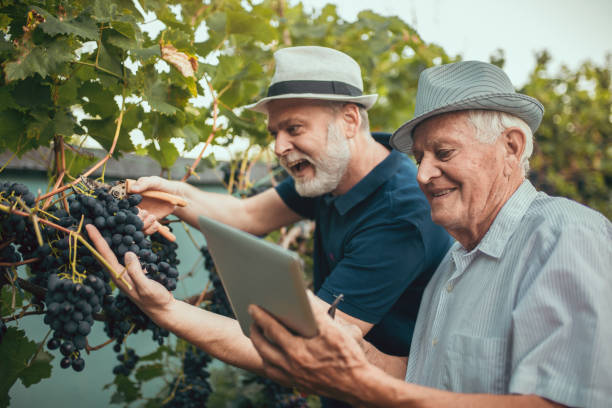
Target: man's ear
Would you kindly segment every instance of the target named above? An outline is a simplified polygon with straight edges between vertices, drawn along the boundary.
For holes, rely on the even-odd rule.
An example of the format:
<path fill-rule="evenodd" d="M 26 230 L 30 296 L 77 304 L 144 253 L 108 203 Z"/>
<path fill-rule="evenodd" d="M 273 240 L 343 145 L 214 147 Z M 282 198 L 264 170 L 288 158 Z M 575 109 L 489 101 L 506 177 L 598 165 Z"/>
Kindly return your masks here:
<path fill-rule="evenodd" d="M 342 108 L 342 122 L 345 128 L 345 133 L 347 138 L 351 138 L 358 134 L 361 123 L 361 117 L 359 113 L 359 109 L 357 105 L 352 103 L 346 103 Z"/>
<path fill-rule="evenodd" d="M 510 127 L 503 132 L 501 136 L 504 149 L 505 152 L 506 164 L 504 168 L 504 173 L 507 177 L 514 172 L 516 168 L 520 168 L 521 157 L 525 148 L 526 141 L 526 137 L 523 131 L 517 127 Z"/>

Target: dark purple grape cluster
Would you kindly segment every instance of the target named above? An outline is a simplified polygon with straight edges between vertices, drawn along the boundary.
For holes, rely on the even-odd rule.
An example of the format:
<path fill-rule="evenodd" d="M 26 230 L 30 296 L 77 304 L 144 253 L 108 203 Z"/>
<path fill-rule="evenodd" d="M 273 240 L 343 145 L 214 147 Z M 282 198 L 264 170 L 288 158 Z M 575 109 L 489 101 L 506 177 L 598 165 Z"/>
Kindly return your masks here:
<path fill-rule="evenodd" d="M 208 380 L 210 375 L 207 367 L 211 360 L 210 356 L 203 351 L 192 346 L 186 350 L 183 360 L 183 370 L 184 378 L 180 380 L 174 379 L 173 383 L 179 382 L 178 386 L 172 399 L 162 406 L 166 408 L 197 408 L 205 406 L 209 397 L 212 392 L 212 388 Z"/>
<path fill-rule="evenodd" d="M 11 213 L 0 212 L 0 235 L 4 240 L 8 237 L 16 238 L 16 241 L 20 242 L 28 239 L 30 233 L 33 232 L 26 219 L 22 216 Z M 35 204 L 35 197 L 24 184 L 4 182 L 0 184 L 0 203 L 10 207 L 15 206 L 16 209 L 23 210 L 19 203 L 18 197 L 27 207 L 33 207 Z"/>
<path fill-rule="evenodd" d="M 47 306 L 47 312 L 43 321 L 54 330 L 53 338 L 46 344 L 50 350 L 59 348 L 64 357 L 60 364 L 64 368 L 71 366 L 78 372 L 84 369 L 84 361 L 80 356 L 80 351 L 86 347 L 87 343 L 86 337 L 91 332 L 91 328 L 94 322 L 93 314 L 101 310 L 101 301 L 106 294 L 105 282 L 93 275 L 89 275 L 82 283 L 76 283 L 67 278 L 63 279 L 59 276 L 54 274 L 49 277 L 45 302 Z"/>
<path fill-rule="evenodd" d="M 308 400 L 291 389 L 283 386 L 265 377 L 259 377 L 252 373 L 250 378 L 248 376 L 244 383 L 250 383 L 255 382 L 264 386 L 263 391 L 267 406 L 275 408 L 308 408 Z"/>
<path fill-rule="evenodd" d="M 155 255 L 157 255 L 159 262 L 157 265 L 147 264 L 144 265 L 150 276 L 148 276 L 165 286 L 168 290 L 173 291 L 176 287 L 178 276 L 179 274 L 177 268 L 180 261 L 177 257 L 176 251 L 178 247 L 176 243 L 168 240 L 157 232 L 151 235 L 151 249 Z"/>
<path fill-rule="evenodd" d="M 22 260 L 20 255 L 12 244 L 9 244 L 0 249 L 0 260 L 3 262 L 14 263 L 18 262 Z M 7 274 L 11 274 L 10 268 L 6 267 L 0 266 L 0 287 L 6 282 L 8 282 Z"/>
<path fill-rule="evenodd" d="M 169 336 L 169 331 L 158 326 L 147 316 L 126 296 L 120 292 L 108 305 L 104 307 L 105 317 L 105 331 L 109 337 L 114 338 L 121 344 L 129 332 L 135 333 L 142 330 L 148 330 L 152 332 L 152 339 L 162 345 L 165 338 Z"/>
<path fill-rule="evenodd" d="M 207 308 L 209 311 L 233 318 L 234 314 L 221 281 L 216 271 L 216 267 L 208 249 L 206 246 L 202 246 L 200 249 L 204 257 L 204 268 L 208 271 L 210 280 L 214 289 L 211 301 Z"/>
<path fill-rule="evenodd" d="M 63 232 L 39 223 L 43 246 L 38 243 L 33 225 L 29 219 L 20 215 L 0 212 L 0 242 L 15 242 L 0 248 L 0 260 L 4 262 L 17 262 L 23 259 L 36 261 L 28 263 L 29 282 L 47 290 L 47 294 L 33 300 L 37 304 L 45 303 L 47 307 L 45 321 L 54 331 L 54 337 L 47 343 L 50 349 L 59 349 L 64 356 L 60 364 L 63 368 L 71 366 L 76 370 L 82 370 L 85 364 L 79 352 L 87 345 L 86 338 L 93 323 L 94 314 L 98 312 L 97 318 L 104 321 L 107 334 L 122 343 L 127 333 L 150 329 L 154 340 L 161 344 L 169 334 L 167 330 L 159 328 L 123 294 L 112 295 L 109 273 L 100 265 L 85 246 L 71 239 Z M 170 290 L 175 290 L 178 277 L 176 251 L 176 244 L 168 242 L 162 237 L 151 240 L 142 232 L 143 222 L 138 216 L 138 205 L 143 198 L 139 195 L 131 195 L 124 199 L 117 199 L 108 192 L 108 185 L 93 189 L 86 185 L 78 185 L 67 198 L 67 209 L 54 204 L 38 215 L 74 232 L 81 226 L 81 234 L 87 239 L 87 232 L 82 226 L 89 224 L 95 225 L 120 261 L 128 250 L 139 255 L 142 266 L 153 272 L 148 275 Z M 35 196 L 21 183 L 0 183 L 0 203 L 6 206 L 16 206 L 21 210 L 18 198 L 29 207 L 35 206 Z M 0 286 L 6 283 L 5 270 L 0 268 Z"/>
<path fill-rule="evenodd" d="M 112 372 L 116 375 L 120 375 L 129 376 L 135 367 L 140 357 L 135 353 L 134 349 L 126 348 L 125 352 L 117 354 L 117 358 L 120 364 L 114 367 Z"/>

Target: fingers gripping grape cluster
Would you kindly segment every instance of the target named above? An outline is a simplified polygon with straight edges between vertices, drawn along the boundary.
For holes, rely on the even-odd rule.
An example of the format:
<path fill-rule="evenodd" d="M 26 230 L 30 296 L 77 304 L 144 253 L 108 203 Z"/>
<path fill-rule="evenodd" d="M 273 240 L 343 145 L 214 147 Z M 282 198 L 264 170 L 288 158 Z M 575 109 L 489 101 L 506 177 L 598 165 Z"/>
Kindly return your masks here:
<path fill-rule="evenodd" d="M 162 344 L 169 333 L 157 326 L 145 315 L 123 294 L 113 295 L 110 284 L 110 275 L 96 260 L 88 249 L 73 236 L 54 228 L 39 224 L 39 230 L 43 245 L 39 244 L 33 224 L 29 219 L 17 214 L 2 212 L 0 216 L 0 239 L 10 244 L 0 247 L 0 262 L 17 262 L 28 259 L 29 282 L 46 289 L 46 295 L 33 301 L 46 304 L 45 322 L 53 329 L 53 336 L 47 347 L 52 350 L 59 349 L 63 357 L 60 363 L 63 368 L 71 367 L 77 371 L 83 370 L 85 364 L 80 352 L 88 346 L 87 338 L 95 319 L 104 321 L 106 334 L 122 343 L 128 333 L 143 330 L 152 330 L 154 340 Z M 47 219 L 69 230 L 78 232 L 87 239 L 85 224 L 94 224 L 120 261 L 128 250 L 138 255 L 142 266 L 150 272 L 147 276 L 159 282 L 171 291 L 175 289 L 178 276 L 175 244 L 147 238 L 142 231 L 143 224 L 138 215 L 138 205 L 143 198 L 138 195 L 132 195 L 125 199 L 116 199 L 104 188 L 92 188 L 79 184 L 73 190 L 67 201 L 68 209 L 55 205 L 37 213 L 37 217 Z M 35 196 L 21 183 L 1 183 L 0 188 L 0 204 L 18 209 L 31 210 L 35 205 Z M 16 277 L 16 271 L 1 270 L 4 281 L 13 280 L 7 272 Z"/>

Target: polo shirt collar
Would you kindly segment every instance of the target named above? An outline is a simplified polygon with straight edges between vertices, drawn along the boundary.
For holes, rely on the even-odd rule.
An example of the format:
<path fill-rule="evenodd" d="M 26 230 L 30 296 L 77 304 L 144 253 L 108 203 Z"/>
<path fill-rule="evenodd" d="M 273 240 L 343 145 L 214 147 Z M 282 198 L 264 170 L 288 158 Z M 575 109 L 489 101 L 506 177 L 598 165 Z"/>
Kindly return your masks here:
<path fill-rule="evenodd" d="M 329 193 L 323 196 L 324 202 L 328 205 L 333 204 L 340 215 L 344 215 L 350 210 L 366 198 L 380 186 L 395 174 L 401 163 L 403 156 L 399 151 L 391 150 L 390 154 L 351 189 L 343 195 L 338 196 L 334 196 Z"/>
<path fill-rule="evenodd" d="M 481 241 L 475 249 L 497 259 L 501 256 L 508 241 L 515 231 L 519 226 L 522 219 L 533 201 L 537 197 L 537 192 L 529 180 L 525 179 L 519 187 L 505 204 L 497 215 L 491 226 Z"/>

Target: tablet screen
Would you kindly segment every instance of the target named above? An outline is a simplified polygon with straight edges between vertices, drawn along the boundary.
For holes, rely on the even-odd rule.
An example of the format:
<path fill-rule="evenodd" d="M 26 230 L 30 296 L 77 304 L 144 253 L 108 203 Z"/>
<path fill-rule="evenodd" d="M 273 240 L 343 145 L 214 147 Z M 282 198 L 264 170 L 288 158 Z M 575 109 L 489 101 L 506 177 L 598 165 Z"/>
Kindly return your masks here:
<path fill-rule="evenodd" d="M 206 217 L 200 216 L 199 221 L 200 228 L 206 239 L 207 245 L 234 312 L 245 335 L 248 337 L 252 320 L 248 312 L 248 305 L 255 304 L 267 310 L 292 331 L 305 337 L 314 337 L 318 331 L 307 296 L 303 276 L 302 260 L 297 254 L 253 235 Z"/>

